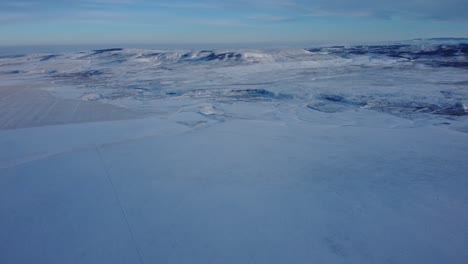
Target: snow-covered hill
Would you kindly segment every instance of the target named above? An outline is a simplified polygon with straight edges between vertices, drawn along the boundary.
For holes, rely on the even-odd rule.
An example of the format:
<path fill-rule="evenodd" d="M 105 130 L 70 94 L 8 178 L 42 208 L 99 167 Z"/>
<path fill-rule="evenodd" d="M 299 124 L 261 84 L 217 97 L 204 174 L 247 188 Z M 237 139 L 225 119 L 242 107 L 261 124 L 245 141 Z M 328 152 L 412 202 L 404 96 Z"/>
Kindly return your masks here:
<path fill-rule="evenodd" d="M 0 74 L 4 80 L 29 80 L 33 82 L 50 83 L 49 90 L 60 96 L 73 99 L 96 100 L 147 113 L 172 112 L 163 108 L 158 100 L 164 100 L 164 104 L 179 104 L 179 99 L 188 98 L 195 104 L 208 102 L 215 103 L 230 101 L 273 101 L 302 107 L 307 106 L 309 110 L 329 112 L 364 108 L 406 115 L 425 113 L 444 115 L 465 115 L 467 106 L 466 73 L 468 62 L 468 44 L 450 42 L 444 44 L 439 40 L 416 40 L 411 43 L 361 46 L 341 46 L 306 49 L 215 51 L 207 50 L 140 50 L 119 48 L 60 54 L 36 54 L 0 57 Z"/>

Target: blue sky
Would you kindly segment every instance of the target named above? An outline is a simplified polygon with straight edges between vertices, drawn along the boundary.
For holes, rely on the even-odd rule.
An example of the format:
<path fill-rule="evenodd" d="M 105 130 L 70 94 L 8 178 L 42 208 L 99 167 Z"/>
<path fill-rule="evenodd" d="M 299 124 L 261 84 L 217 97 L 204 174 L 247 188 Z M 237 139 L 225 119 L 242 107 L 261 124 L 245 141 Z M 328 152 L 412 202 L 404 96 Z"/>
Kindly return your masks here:
<path fill-rule="evenodd" d="M 357 42 L 395 40 L 434 37 L 468 37 L 468 0 L 395 0 L 391 1 L 359 0 L 318 0 L 314 1 L 296 0 L 240 0 L 236 1 L 192 0 L 173 1 L 125 0 L 81 0 L 69 1 L 49 0 L 37 1 L 15 0 L 0 0 L 0 45 L 68 44 L 183 43 L 302 43 L 325 42 Z"/>

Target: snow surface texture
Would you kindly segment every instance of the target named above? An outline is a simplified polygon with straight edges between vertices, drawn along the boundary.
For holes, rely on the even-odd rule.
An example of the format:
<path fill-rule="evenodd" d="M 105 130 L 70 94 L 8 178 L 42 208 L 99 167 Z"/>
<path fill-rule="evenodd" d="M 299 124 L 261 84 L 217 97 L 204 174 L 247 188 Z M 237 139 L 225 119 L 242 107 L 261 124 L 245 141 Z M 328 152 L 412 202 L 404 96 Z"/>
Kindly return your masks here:
<path fill-rule="evenodd" d="M 360 263 L 468 263 L 468 176 L 468 44 L 448 40 L 422 41 L 371 46 L 329 47 L 311 49 L 186 51 L 113 49 L 57 54 L 30 54 L 0 57 L 0 263 Z"/>

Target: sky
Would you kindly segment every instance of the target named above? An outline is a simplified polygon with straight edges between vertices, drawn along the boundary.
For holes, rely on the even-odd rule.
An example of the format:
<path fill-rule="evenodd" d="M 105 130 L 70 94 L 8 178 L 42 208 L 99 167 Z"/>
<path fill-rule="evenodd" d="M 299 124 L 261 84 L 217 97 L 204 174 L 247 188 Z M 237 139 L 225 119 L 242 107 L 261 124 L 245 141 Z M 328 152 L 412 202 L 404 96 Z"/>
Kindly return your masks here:
<path fill-rule="evenodd" d="M 38 0 L 34 1 L 18 0 L 0 0 L 0 46 L 26 45 L 129 44 L 172 43 L 176 44 L 219 43 L 329 43 L 334 42 L 347 43 L 404 40 L 418 38 L 445 37 L 468 37 L 468 0 L 314 0 L 217 0 L 169 0 L 154 1 L 144 0 Z"/>

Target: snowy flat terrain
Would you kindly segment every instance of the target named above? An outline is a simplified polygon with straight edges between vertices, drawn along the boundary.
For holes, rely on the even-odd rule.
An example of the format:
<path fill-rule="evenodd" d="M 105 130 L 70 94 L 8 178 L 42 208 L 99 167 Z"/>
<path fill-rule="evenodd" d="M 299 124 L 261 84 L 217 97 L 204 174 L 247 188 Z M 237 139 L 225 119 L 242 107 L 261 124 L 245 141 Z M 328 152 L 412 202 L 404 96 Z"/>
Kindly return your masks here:
<path fill-rule="evenodd" d="M 278 263 L 461 263 L 468 263 L 468 46 L 468 40 L 437 39 L 363 46 L 342 46 L 301 49 L 229 50 L 148 50 L 114 48 L 82 52 L 0 55 L 0 263 Z"/>

